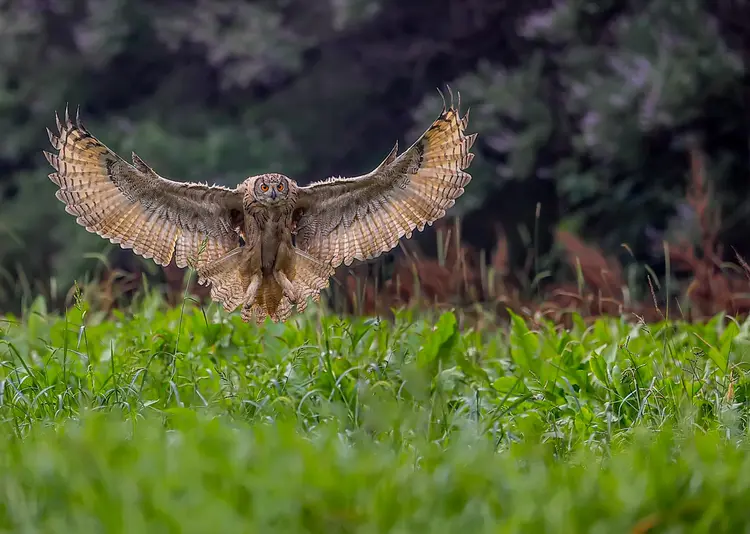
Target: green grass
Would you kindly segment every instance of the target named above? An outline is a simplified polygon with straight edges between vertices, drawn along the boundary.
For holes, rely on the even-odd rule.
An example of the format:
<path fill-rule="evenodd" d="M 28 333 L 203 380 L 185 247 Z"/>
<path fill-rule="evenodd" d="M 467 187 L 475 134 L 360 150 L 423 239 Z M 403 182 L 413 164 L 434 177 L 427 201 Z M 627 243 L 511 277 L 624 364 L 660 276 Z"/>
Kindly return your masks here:
<path fill-rule="evenodd" d="M 749 532 L 750 464 L 747 435 L 750 324 L 717 317 L 708 324 L 635 324 L 613 318 L 563 331 L 547 325 L 533 330 L 516 316 L 505 329 L 479 331 L 459 327 L 455 314 L 397 314 L 394 323 L 372 319 L 341 319 L 313 309 L 285 324 L 246 325 L 236 316 L 191 304 L 168 310 L 155 294 L 147 294 L 130 310 L 107 319 L 79 303 L 62 316 L 48 315 L 41 299 L 23 316 L 0 319 L 0 530 L 7 532 L 574 532 Z"/>

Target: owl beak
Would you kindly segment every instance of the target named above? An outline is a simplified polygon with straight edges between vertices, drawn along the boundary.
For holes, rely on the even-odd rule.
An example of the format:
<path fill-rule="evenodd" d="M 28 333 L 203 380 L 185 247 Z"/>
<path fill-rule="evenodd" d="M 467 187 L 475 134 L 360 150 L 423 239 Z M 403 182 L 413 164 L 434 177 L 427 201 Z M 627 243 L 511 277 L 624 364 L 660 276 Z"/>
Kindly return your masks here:
<path fill-rule="evenodd" d="M 276 199 L 277 195 L 275 188 L 271 190 L 271 199 L 274 200 Z"/>

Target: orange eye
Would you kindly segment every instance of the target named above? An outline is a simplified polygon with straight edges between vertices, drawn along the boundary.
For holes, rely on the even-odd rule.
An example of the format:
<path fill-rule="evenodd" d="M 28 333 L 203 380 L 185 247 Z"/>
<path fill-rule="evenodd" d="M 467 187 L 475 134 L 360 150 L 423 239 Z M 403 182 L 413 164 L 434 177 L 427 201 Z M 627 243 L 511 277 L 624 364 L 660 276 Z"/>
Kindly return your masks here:
<path fill-rule="evenodd" d="M 277 186 L 277 190 L 280 192 L 283 192 L 285 187 L 283 183 L 279 183 Z"/>
<path fill-rule="evenodd" d="M 260 188 L 262 192 L 267 192 L 269 190 L 269 186 L 267 184 L 263 183 L 264 184 L 261 184 Z"/>

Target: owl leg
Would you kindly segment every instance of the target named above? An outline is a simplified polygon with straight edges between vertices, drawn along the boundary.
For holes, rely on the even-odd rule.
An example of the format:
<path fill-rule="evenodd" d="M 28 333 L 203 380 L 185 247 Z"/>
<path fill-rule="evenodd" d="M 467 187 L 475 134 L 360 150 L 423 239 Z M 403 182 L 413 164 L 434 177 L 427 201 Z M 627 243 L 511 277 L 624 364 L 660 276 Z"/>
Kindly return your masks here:
<path fill-rule="evenodd" d="M 251 279 L 244 296 L 245 300 L 243 307 L 249 309 L 254 304 L 262 279 L 260 272 L 252 275 Z"/>
<path fill-rule="evenodd" d="M 296 304 L 298 299 L 293 285 L 286 275 L 280 270 L 275 270 L 273 274 L 275 279 L 282 289 L 284 295 L 294 304 Z"/>

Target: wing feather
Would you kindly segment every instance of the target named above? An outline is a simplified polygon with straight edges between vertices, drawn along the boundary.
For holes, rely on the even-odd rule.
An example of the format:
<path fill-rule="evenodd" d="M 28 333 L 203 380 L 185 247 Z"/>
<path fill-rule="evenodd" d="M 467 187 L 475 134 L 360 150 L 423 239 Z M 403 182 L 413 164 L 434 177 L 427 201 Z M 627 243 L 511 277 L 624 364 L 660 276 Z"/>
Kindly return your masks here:
<path fill-rule="evenodd" d="M 50 142 L 58 152 L 54 154 L 45 151 L 44 155 L 55 171 L 48 176 L 59 188 L 55 195 L 81 226 L 92 232 L 163 266 L 168 265 L 173 258 L 179 268 L 194 263 L 199 267 L 222 257 L 239 245 L 242 210 L 242 194 L 239 190 L 205 184 L 175 182 L 159 176 L 133 152 L 133 165 L 125 161 L 92 135 L 81 123 L 79 116 L 73 122 L 66 107 L 64 122 L 55 114 L 58 135 L 47 129 Z"/>
<path fill-rule="evenodd" d="M 349 265 L 355 260 L 368 260 L 392 249 L 403 236 L 410 238 L 415 228 L 420 231 L 444 215 L 462 193 L 472 177 L 466 171 L 474 157 L 470 150 L 478 134 L 466 135 L 465 130 L 468 124 L 468 111 L 463 118 L 451 103 L 413 145 L 397 157 L 397 145 L 388 155 L 381 164 L 368 174 L 352 178 L 336 178 L 318 182 L 300 188 L 296 208 L 296 247 L 315 258 L 336 267 L 342 263 Z"/>

